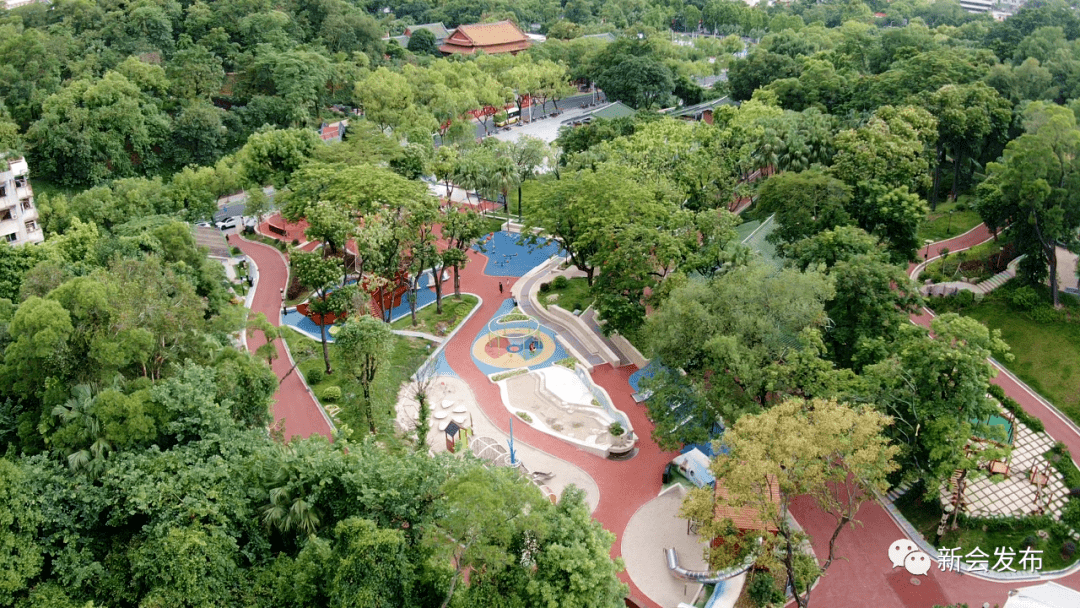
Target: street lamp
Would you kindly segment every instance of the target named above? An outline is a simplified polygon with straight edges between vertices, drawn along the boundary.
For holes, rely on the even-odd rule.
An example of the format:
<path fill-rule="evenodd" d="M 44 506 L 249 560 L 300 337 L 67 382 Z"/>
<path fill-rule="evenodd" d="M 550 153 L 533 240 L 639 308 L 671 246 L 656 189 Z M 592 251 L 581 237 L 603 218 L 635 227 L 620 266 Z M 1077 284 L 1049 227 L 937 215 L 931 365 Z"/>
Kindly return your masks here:
<path fill-rule="evenodd" d="M 934 242 L 932 239 L 926 239 L 925 241 L 926 247 L 926 251 L 924 254 L 924 260 L 928 259 L 930 245 Z"/>
<path fill-rule="evenodd" d="M 288 313 L 285 304 L 285 291 L 283 287 L 278 291 L 280 292 L 282 311 L 283 316 Z"/>

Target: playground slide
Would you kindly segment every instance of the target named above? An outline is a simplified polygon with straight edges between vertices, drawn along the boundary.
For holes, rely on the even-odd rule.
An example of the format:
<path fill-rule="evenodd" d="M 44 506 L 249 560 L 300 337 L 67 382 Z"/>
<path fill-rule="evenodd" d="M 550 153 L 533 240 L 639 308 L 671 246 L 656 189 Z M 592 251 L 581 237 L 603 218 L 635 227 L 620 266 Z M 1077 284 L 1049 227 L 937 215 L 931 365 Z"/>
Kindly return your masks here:
<path fill-rule="evenodd" d="M 751 559 L 738 566 L 722 571 L 693 571 L 680 567 L 677 554 L 675 548 L 666 548 L 665 551 L 668 567 L 673 577 L 683 580 L 704 584 L 716 584 L 739 575 L 750 569 L 755 560 Z"/>

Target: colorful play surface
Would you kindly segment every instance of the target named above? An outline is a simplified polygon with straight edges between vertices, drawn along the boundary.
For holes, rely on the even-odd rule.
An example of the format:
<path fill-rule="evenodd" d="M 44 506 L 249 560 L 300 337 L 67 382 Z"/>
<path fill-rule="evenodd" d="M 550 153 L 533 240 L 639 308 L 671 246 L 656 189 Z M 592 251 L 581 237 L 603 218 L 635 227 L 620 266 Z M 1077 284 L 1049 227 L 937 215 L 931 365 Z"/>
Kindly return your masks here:
<path fill-rule="evenodd" d="M 552 256 L 558 254 L 560 249 L 556 241 L 549 241 L 545 244 L 530 245 L 523 240 L 519 234 L 501 231 L 490 234 L 482 243 L 484 250 L 479 252 L 489 259 L 484 271 L 487 276 L 497 276 L 520 277 L 545 261 Z M 480 247 L 474 246 L 478 251 Z"/>
<path fill-rule="evenodd" d="M 526 322 L 511 322 L 491 330 L 487 326 L 479 332 L 474 340 L 471 351 L 473 361 L 484 374 L 492 374 L 508 370 L 526 368 L 531 370 L 541 368 L 568 357 L 567 353 L 557 342 L 553 331 L 540 324 L 534 335 L 523 338 L 513 337 L 519 335 Z M 516 305 L 508 297 L 492 317 L 496 319 L 513 311 Z"/>
<path fill-rule="evenodd" d="M 317 338 L 320 336 L 320 326 L 304 315 L 297 312 L 294 308 L 284 315 L 283 322 Z M 431 272 L 428 272 L 420 276 L 418 289 L 416 295 L 417 300 L 416 304 L 417 310 L 435 302 L 437 296 L 432 288 Z M 410 314 L 410 307 L 407 297 L 402 297 L 402 302 L 391 310 L 391 323 Z M 327 342 L 333 342 L 333 334 L 337 332 L 335 327 L 328 327 Z M 356 280 L 351 280 L 348 284 L 354 284 Z"/>

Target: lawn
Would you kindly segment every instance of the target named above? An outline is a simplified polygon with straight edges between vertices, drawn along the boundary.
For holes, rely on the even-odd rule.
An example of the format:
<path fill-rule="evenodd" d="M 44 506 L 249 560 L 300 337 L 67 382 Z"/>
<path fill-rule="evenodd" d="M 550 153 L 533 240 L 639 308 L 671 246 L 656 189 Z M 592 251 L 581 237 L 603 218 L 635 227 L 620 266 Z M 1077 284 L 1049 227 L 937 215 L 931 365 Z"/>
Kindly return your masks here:
<path fill-rule="evenodd" d="M 940 505 L 936 500 L 922 501 L 923 488 L 917 485 L 894 503 L 902 514 L 922 535 L 929 542 L 940 548 L 961 547 L 960 555 L 966 555 L 977 547 L 990 556 L 988 567 L 992 568 L 995 564 L 994 549 L 998 547 L 1010 548 L 1017 553 L 1017 560 L 1021 549 L 1034 539 L 1033 548 L 1042 550 L 1042 571 L 1062 569 L 1078 560 L 1080 553 L 1068 559 L 1063 558 L 1061 552 L 1063 542 L 1068 538 L 1063 534 L 1056 535 L 1052 533 L 1048 539 L 1039 538 L 1037 532 L 1041 529 L 1039 520 L 1011 519 L 1003 520 L 997 525 L 983 524 L 946 531 L 944 536 L 935 543 L 937 529 L 942 513 Z M 1013 567 L 1018 569 L 1018 561 L 1014 562 Z"/>
<path fill-rule="evenodd" d="M 917 236 L 920 243 L 929 240 L 936 242 L 954 237 L 968 231 L 982 222 L 978 213 L 968 207 L 968 196 L 961 196 L 959 202 L 949 202 L 939 203 L 936 210 L 928 213 L 925 220 L 920 224 Z"/>
<path fill-rule="evenodd" d="M 557 304 L 564 309 L 572 312 L 576 309 L 584 310 L 592 303 L 593 299 L 586 278 L 570 278 L 565 287 L 556 289 L 553 285 L 545 292 L 542 286 L 538 296 L 539 302 L 546 308 L 551 304 Z"/>
<path fill-rule="evenodd" d="M 962 314 L 976 318 L 992 329 L 999 329 L 1003 340 L 1009 344 L 1015 359 L 1011 362 L 1001 362 L 1012 372 L 1053 403 L 1074 421 L 1080 423 L 1080 324 L 1062 321 L 1050 322 L 1038 322 L 1012 309 L 1000 297 L 988 297 L 981 302 L 963 310 Z"/>
<path fill-rule="evenodd" d="M 406 316 L 392 323 L 393 329 L 418 331 L 437 336 L 446 336 L 460 323 L 478 303 L 478 298 L 463 293 L 460 300 L 450 296 L 443 296 L 443 313 L 440 315 L 436 313 L 436 305 L 433 303 L 417 311 L 417 325 L 413 325 L 411 316 Z"/>
<path fill-rule="evenodd" d="M 354 431 L 354 437 L 363 437 L 367 428 L 367 421 L 358 404 L 363 395 L 361 386 L 346 375 L 343 363 L 334 345 L 329 345 L 330 358 L 334 373 L 328 377 L 321 374 L 325 367 L 322 357 L 321 343 L 293 331 L 285 331 L 286 342 L 305 377 L 319 379 L 311 387 L 316 396 L 321 399 L 324 390 L 332 386 L 340 387 L 343 397 L 337 405 L 341 410 L 335 417 Z M 433 344 L 426 340 L 394 335 L 393 347 L 374 379 L 372 390 L 373 411 L 380 437 L 393 435 L 392 420 L 399 390 L 430 354 Z"/>
<path fill-rule="evenodd" d="M 1004 241 L 990 241 L 969 249 L 957 252 L 950 252 L 948 256 L 931 262 L 920 275 L 920 281 L 929 278 L 939 282 L 958 280 L 963 276 L 977 281 L 989 278 L 994 275 L 989 265 L 984 262 L 1001 252 Z M 931 250 L 930 256 L 941 256 L 941 250 Z M 979 260 L 984 261 L 983 265 L 970 263 Z M 959 264 L 965 264 L 964 270 L 958 270 Z"/>

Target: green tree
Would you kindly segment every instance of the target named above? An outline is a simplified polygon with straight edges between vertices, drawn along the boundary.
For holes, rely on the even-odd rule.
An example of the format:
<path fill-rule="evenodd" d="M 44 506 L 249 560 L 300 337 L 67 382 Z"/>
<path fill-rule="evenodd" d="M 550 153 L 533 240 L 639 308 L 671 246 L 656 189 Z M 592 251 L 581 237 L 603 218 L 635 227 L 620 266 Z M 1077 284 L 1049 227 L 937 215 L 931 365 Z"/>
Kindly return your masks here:
<path fill-rule="evenodd" d="M 308 253 L 295 249 L 290 255 L 290 263 L 292 271 L 300 284 L 312 290 L 316 295 L 320 304 L 319 311 L 312 310 L 320 314 L 330 313 L 334 305 L 330 298 L 330 290 L 337 282 L 338 271 L 337 264 L 335 260 L 325 258 L 316 253 Z M 326 374 L 332 373 L 327 340 L 327 333 L 326 324 L 322 323 L 319 328 Z"/>
<path fill-rule="evenodd" d="M 291 176 L 305 161 L 311 157 L 319 144 L 317 135 L 313 131 L 306 129 L 288 129 L 263 131 L 252 135 L 244 146 L 237 154 L 238 163 L 242 173 L 248 182 L 259 186 L 271 184 L 280 190 L 289 180 Z"/>
<path fill-rule="evenodd" d="M 951 152 L 953 157 L 953 180 L 952 195 L 955 200 L 958 192 L 962 166 L 967 158 L 978 157 L 985 145 L 1004 140 L 1012 118 L 1011 105 L 988 86 L 980 82 L 961 86 L 946 85 L 931 95 L 927 106 L 937 119 L 938 133 L 933 185 L 930 192 L 931 210 L 936 209 L 941 170 L 946 160 L 946 151 Z"/>
<path fill-rule="evenodd" d="M 440 55 L 436 41 L 435 35 L 429 30 L 425 29 L 416 29 L 409 38 L 408 43 L 406 48 L 411 52 L 418 55 L 429 55 L 438 56 Z"/>
<path fill-rule="evenodd" d="M 689 382 L 711 413 L 708 424 L 718 419 L 737 420 L 742 414 L 768 407 L 777 399 L 789 394 L 814 394 L 818 380 L 807 375 L 821 346 L 818 331 L 826 322 L 825 303 L 835 295 L 831 281 L 818 272 L 803 273 L 793 269 L 778 270 L 760 261 L 752 261 L 747 265 L 735 267 L 706 281 L 690 281 L 673 289 L 668 297 L 646 321 L 645 336 L 652 353 L 668 368 L 685 371 Z M 671 426 L 659 423 L 654 434 L 658 441 L 679 441 L 678 420 L 666 420 Z M 649 400 L 650 413 L 667 407 L 663 399 Z"/>
<path fill-rule="evenodd" d="M 5 459 L 0 459 L 0 503 L 4 508 L 0 513 L 0 578 L 0 604 L 8 606 L 28 588 L 30 582 L 39 576 L 44 560 L 41 547 L 37 541 L 39 527 L 43 522 L 44 516 L 34 505 L 32 496 L 26 492 L 24 473 L 19 467 Z"/>
<path fill-rule="evenodd" d="M 636 56 L 628 58 L 597 76 L 597 82 L 609 99 L 622 101 L 636 108 L 648 109 L 663 102 L 671 93 L 675 87 L 672 73 L 665 65 L 651 57 Z"/>
<path fill-rule="evenodd" d="M 443 252 L 444 266 L 452 267 L 454 275 L 454 288 L 455 296 L 460 297 L 460 283 L 459 272 L 469 260 L 467 252 L 487 231 L 488 223 L 472 206 L 451 204 L 443 210 L 442 225 L 442 237 L 447 240 L 450 246 Z"/>
<path fill-rule="evenodd" d="M 1059 305 L 1057 261 L 1056 247 L 1063 246 L 1074 251 L 1078 246 L 1076 232 L 1080 225 L 1080 170 L 1080 131 L 1074 114 L 1067 108 L 1034 101 L 1023 114 L 1025 133 L 1008 144 L 999 162 L 988 164 L 986 181 L 978 187 L 978 208 L 983 219 L 992 230 L 1009 226 L 1008 237 L 1026 257 L 1020 264 L 1019 273 L 1026 283 L 1041 284 L 1048 274 L 1054 305 Z"/>
<path fill-rule="evenodd" d="M 843 182 L 816 170 L 809 170 L 797 173 L 782 173 L 769 177 L 760 187 L 757 204 L 763 214 L 775 213 L 778 226 L 770 237 L 779 242 L 788 244 L 852 222 L 846 211 L 851 199 L 851 188 Z"/>
<path fill-rule="evenodd" d="M 67 185 L 91 185 L 113 177 L 128 177 L 158 166 L 157 153 L 169 132 L 168 118 L 135 84 L 118 72 L 109 71 L 99 80 L 80 79 L 70 83 L 43 102 L 42 115 L 27 132 L 26 138 L 31 147 L 31 160 L 36 172 Z"/>
<path fill-rule="evenodd" d="M 536 519 L 543 510 L 543 496 L 513 468 L 497 467 L 493 468 L 476 468 L 449 481 L 444 488 L 447 498 L 446 512 L 439 524 L 439 533 L 430 540 L 437 543 L 449 562 L 455 564 L 455 571 L 441 606 L 445 608 L 450 604 L 458 584 L 466 570 L 503 569 L 521 558 L 509 551 L 514 537 L 537 526 Z"/>
<path fill-rule="evenodd" d="M 378 371 L 388 358 L 392 345 L 392 333 L 387 325 L 369 316 L 364 315 L 350 319 L 342 327 L 335 338 L 335 343 L 342 352 L 347 363 L 347 372 L 362 386 L 365 412 L 371 434 L 376 433 L 373 405 L 371 401 L 371 387 Z"/>
<path fill-rule="evenodd" d="M 537 172 L 548 158 L 550 151 L 546 143 L 539 139 L 528 136 L 523 136 L 509 143 L 507 152 L 517 170 L 516 178 L 518 195 L 518 210 L 519 222 L 522 221 L 522 186 L 525 181 L 536 176 Z"/>
<path fill-rule="evenodd" d="M 722 498 L 709 487 L 692 490 L 684 501 L 680 516 L 699 522 L 704 537 L 734 540 L 732 520 L 716 518 L 717 507 L 734 510 L 747 509 L 755 513 L 763 531 L 748 533 L 760 541 L 760 545 L 745 538 L 712 546 L 707 550 L 712 566 L 732 566 L 738 556 L 732 554 L 732 546 L 751 547 L 758 565 L 767 567 L 794 589 L 794 599 L 800 608 L 809 606 L 811 586 L 797 575 L 799 546 L 809 537 L 794 526 L 788 514 L 795 499 L 806 497 L 836 522 L 818 573 L 824 574 L 836 558 L 836 542 L 843 529 L 859 524 L 855 518 L 862 504 L 888 488 L 887 475 L 898 468 L 894 460 L 899 448 L 890 444 L 884 433 L 891 420 L 868 406 L 857 409 L 834 401 L 790 399 L 765 412 L 739 419 L 723 436 L 728 452 L 717 457 L 709 466 L 727 496 Z M 763 530 L 776 529 L 776 536 Z"/>
<path fill-rule="evenodd" d="M 975 430 L 988 431 L 988 418 L 997 412 L 997 407 L 986 393 L 989 382 L 996 372 L 987 359 L 990 355 L 1009 358 L 1007 345 L 1001 340 L 997 329 L 992 332 L 976 320 L 949 313 L 933 319 L 930 336 L 924 328 L 903 324 L 895 340 L 878 346 L 888 355 L 881 362 L 867 368 L 863 374 L 869 384 L 869 398 L 896 421 L 887 433 L 903 448 L 898 458 L 907 477 L 925 479 L 927 488 L 936 488 L 958 469 L 976 469 L 978 463 L 1000 455 L 987 445 L 970 442 Z"/>

